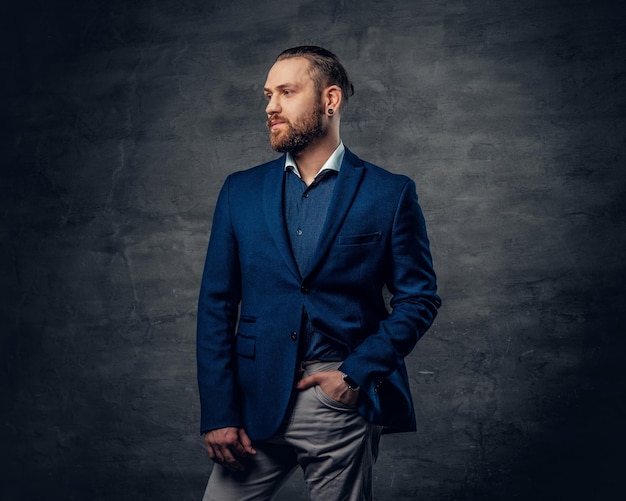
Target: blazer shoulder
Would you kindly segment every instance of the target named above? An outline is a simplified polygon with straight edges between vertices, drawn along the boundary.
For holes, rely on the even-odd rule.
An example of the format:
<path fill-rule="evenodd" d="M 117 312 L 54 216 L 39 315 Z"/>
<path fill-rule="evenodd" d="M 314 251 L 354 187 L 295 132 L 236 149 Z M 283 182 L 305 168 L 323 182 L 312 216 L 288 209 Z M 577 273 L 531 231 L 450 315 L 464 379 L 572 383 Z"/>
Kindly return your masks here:
<path fill-rule="evenodd" d="M 256 197 L 262 192 L 261 188 L 265 185 L 269 175 L 272 173 L 277 181 L 280 177 L 284 163 L 284 158 L 280 157 L 276 159 L 250 168 L 233 172 L 228 175 L 224 181 L 222 186 L 222 190 L 228 191 L 232 197 L 237 197 L 241 196 L 245 197 L 252 196 Z"/>
<path fill-rule="evenodd" d="M 384 168 L 363 160 L 364 175 L 362 181 L 363 188 L 368 189 L 372 189 L 378 192 L 385 193 L 389 196 L 393 193 L 400 193 L 407 189 L 412 190 L 416 190 L 414 181 L 406 175 L 392 172 Z"/>
<path fill-rule="evenodd" d="M 233 172 L 228 177 L 232 180 L 238 180 L 251 179 L 256 180 L 264 176 L 268 172 L 277 169 L 281 169 L 284 164 L 284 155 L 275 159 L 253 167 Z"/>
<path fill-rule="evenodd" d="M 405 174 L 397 173 L 392 172 L 387 169 L 368 162 L 364 162 L 365 166 L 371 174 L 376 180 L 383 181 L 394 184 L 404 186 L 408 182 L 413 182 L 411 178 Z"/>
<path fill-rule="evenodd" d="M 366 170 L 367 175 L 372 181 L 380 183 L 381 182 L 387 185 L 403 186 L 407 184 L 407 182 L 413 182 L 411 178 L 406 175 L 392 172 L 385 168 L 364 160 L 360 158 L 352 152 L 346 148 L 346 160 L 355 167 L 362 167 Z"/>

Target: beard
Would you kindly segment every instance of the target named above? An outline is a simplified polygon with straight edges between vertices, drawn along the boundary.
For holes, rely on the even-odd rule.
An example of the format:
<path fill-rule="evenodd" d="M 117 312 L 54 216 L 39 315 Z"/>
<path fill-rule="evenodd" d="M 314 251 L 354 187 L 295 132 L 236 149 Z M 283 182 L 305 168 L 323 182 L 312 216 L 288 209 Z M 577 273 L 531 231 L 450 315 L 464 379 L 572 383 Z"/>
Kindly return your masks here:
<path fill-rule="evenodd" d="M 285 130 L 274 133 L 270 130 L 270 142 L 271 146 L 275 151 L 283 153 L 288 152 L 294 154 L 300 152 L 317 139 L 323 136 L 326 132 L 322 118 L 324 114 L 322 105 L 319 102 L 310 112 L 293 122 L 285 121 Z M 268 119 L 267 124 L 271 129 L 271 121 L 281 117 L 273 115 Z"/>

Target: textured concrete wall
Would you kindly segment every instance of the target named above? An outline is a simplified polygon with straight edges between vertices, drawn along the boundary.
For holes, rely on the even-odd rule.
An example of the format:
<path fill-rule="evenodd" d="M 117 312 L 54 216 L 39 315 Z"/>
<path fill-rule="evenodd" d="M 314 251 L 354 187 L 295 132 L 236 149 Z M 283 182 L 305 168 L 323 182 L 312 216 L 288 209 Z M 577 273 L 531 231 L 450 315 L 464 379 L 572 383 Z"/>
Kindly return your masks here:
<path fill-rule="evenodd" d="M 262 85 L 275 54 L 289 46 L 315 42 L 336 51 L 350 71 L 357 87 L 343 126 L 343 139 L 359 156 L 415 178 L 428 223 L 444 306 L 434 326 L 408 359 L 419 423 L 419 433 L 385 437 L 376 471 L 378 500 L 616 499 L 624 464 L 624 245 L 626 241 L 626 92 L 626 18 L 622 2 L 546 0 L 353 0 L 283 1 L 120 0 L 46 1 L 24 0 L 3 9 L 3 109 L 1 208 L 2 330 L 0 334 L 1 422 L 0 498 L 8 500 L 199 500 L 210 468 L 199 437 L 194 352 L 196 297 L 216 194 L 227 173 L 273 158 L 264 125 Z M 280 496 L 282 501 L 305 499 L 302 481 L 296 475 Z"/>

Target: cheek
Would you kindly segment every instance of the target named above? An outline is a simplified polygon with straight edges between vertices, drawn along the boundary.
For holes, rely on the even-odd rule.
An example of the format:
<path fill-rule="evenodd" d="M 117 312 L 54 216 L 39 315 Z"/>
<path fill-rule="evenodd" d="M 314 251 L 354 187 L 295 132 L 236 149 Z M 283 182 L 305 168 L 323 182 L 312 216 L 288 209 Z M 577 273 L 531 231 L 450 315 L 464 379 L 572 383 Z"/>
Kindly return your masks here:
<path fill-rule="evenodd" d="M 310 103 L 303 102 L 299 100 L 297 101 L 289 101 L 283 109 L 289 113 L 291 117 L 295 120 L 301 121 L 305 117 L 309 116 L 312 110 L 317 109 L 317 106 L 312 106 Z"/>

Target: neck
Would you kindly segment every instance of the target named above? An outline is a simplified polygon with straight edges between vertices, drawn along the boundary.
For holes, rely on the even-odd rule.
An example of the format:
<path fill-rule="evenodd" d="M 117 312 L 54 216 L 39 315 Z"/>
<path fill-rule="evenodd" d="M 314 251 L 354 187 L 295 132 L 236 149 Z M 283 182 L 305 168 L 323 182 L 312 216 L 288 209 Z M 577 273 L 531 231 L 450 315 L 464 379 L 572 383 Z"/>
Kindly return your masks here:
<path fill-rule="evenodd" d="M 327 134 L 308 146 L 303 150 L 292 155 L 295 161 L 301 176 L 307 186 L 313 182 L 315 176 L 335 150 L 340 145 L 340 140 L 338 130 Z"/>

